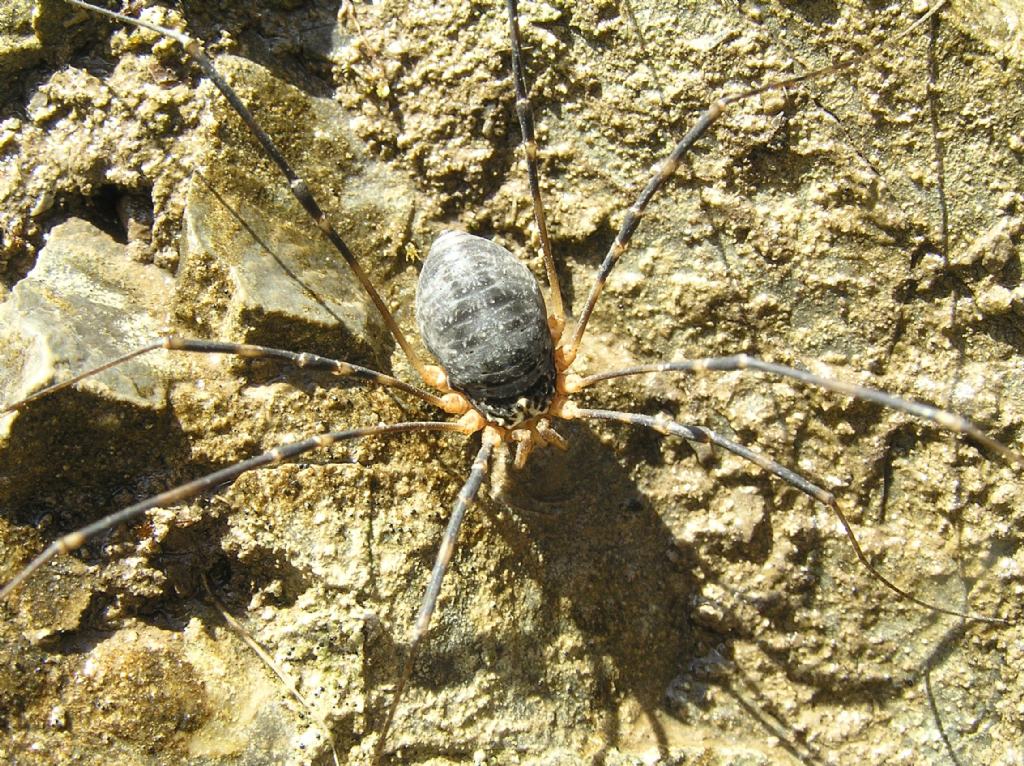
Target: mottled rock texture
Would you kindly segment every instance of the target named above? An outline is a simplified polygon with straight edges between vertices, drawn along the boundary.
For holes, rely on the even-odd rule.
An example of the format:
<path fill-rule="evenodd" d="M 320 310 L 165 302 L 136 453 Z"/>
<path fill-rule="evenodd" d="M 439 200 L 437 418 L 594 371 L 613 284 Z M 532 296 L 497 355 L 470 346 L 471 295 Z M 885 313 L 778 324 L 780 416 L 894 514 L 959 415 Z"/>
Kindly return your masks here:
<path fill-rule="evenodd" d="M 596 313 L 579 361 L 581 370 L 744 351 L 938 404 L 968 415 L 1007 444 L 1024 445 L 1024 298 L 1021 277 L 1024 46 L 1009 3 L 954 3 L 933 22 L 893 43 L 914 18 L 910 6 L 844 3 L 736 5 L 678 0 L 523 3 L 523 23 L 553 241 L 570 304 L 578 310 L 624 210 L 658 161 L 713 97 L 869 49 L 881 56 L 823 82 L 741 103 L 715 128 L 652 206 Z M 1024 708 L 1024 628 L 964 624 L 899 601 L 864 572 L 830 512 L 736 458 L 623 427 L 570 425 L 570 452 L 539 451 L 522 473 L 498 470 L 469 516 L 432 631 L 395 724 L 387 762 L 529 764 L 1020 763 Z M 18 764 L 330 764 L 329 728 L 343 763 L 367 763 L 442 529 L 474 448 L 456 437 L 408 436 L 349 445 L 242 478 L 218 493 L 153 515 L 43 569 L 1 609 L 0 759 Z M 317 351 L 414 378 L 363 295 L 230 111 L 174 44 L 49 2 L 0 2 L 0 263 L 2 403 L 163 331 Z M 419 256 L 446 226 L 497 238 L 541 274 L 514 115 L 502 4 L 408 0 L 355 5 L 337 21 L 337 2 L 195 3 L 145 13 L 158 23 L 189 24 L 319 196 L 409 334 Z M 706 424 L 774 456 L 836 493 L 876 566 L 927 599 L 985 614 L 1024 618 L 1024 483 L 1019 469 L 908 417 L 752 373 L 635 379 L 594 388 L 590 403 Z M 0 580 L 61 534 L 139 499 L 277 444 L 331 428 L 435 416 L 419 403 L 264 363 L 157 353 L 0 420 Z M 293 680 L 309 704 L 305 711 L 216 611 L 202 579 Z"/>

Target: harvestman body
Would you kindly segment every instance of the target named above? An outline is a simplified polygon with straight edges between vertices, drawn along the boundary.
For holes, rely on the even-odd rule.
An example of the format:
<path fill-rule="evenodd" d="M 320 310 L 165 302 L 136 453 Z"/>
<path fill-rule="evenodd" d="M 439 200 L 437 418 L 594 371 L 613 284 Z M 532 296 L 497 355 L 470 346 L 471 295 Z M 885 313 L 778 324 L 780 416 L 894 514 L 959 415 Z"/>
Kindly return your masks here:
<path fill-rule="evenodd" d="M 544 301 L 535 279 L 526 267 L 503 248 L 487 240 L 451 230 L 438 237 L 424 263 L 417 290 L 417 317 L 424 342 L 446 371 L 450 385 L 467 395 L 474 407 L 502 426 L 513 426 L 547 412 L 555 393 L 555 364 L 552 340 L 547 321 Z"/>
<path fill-rule="evenodd" d="M 515 1 L 508 1 L 518 111 L 526 147 L 534 208 L 552 294 L 548 307 L 531 273 L 504 248 L 463 232 L 446 232 L 438 238 L 424 264 L 417 294 L 416 314 L 424 342 L 440 363 L 440 368 L 421 362 L 346 244 L 327 221 L 314 197 L 192 39 L 171 30 L 156 29 L 181 43 L 226 96 L 288 180 L 295 195 L 355 273 L 424 384 L 437 390 L 436 394 L 358 365 L 313 355 L 250 345 L 169 337 L 137 350 L 125 360 L 159 348 L 280 360 L 298 367 L 325 370 L 372 385 L 386 386 L 403 392 L 459 419 L 451 421 L 417 421 L 335 431 L 288 444 L 163 493 L 58 539 L 3 587 L 0 596 L 6 596 L 50 559 L 81 547 L 93 535 L 139 517 L 149 509 L 171 505 L 231 481 L 243 473 L 345 440 L 415 431 L 435 431 L 482 435 L 477 455 L 457 499 L 412 633 L 403 667 L 376 742 L 375 761 L 386 753 L 387 735 L 412 672 L 417 650 L 426 636 L 463 518 L 489 471 L 496 448 L 503 443 L 516 446 L 515 464 L 523 465 L 535 447 L 568 446 L 552 425 L 553 420 L 590 419 L 638 425 L 695 442 L 714 444 L 752 462 L 832 509 L 845 529 L 860 561 L 890 590 L 927 609 L 980 621 L 1004 623 L 1002 619 L 965 613 L 926 602 L 881 575 L 862 552 L 850 526 L 831 493 L 772 460 L 702 426 L 684 425 L 666 417 L 581 408 L 572 395 L 604 380 L 642 374 L 751 369 L 782 376 L 907 412 L 969 437 L 1020 466 L 1024 459 L 960 417 L 930 406 L 741 355 L 639 366 L 580 377 L 570 372 L 590 318 L 609 274 L 625 250 L 651 200 L 693 145 L 733 102 L 808 79 L 799 77 L 715 102 L 661 165 L 625 217 L 576 323 L 567 322 L 541 205 L 531 111 L 522 72 Z M 3 412 L 16 410 L 98 371 L 92 370 L 4 408 Z M 119 15 L 107 13 L 124 22 L 145 25 Z"/>

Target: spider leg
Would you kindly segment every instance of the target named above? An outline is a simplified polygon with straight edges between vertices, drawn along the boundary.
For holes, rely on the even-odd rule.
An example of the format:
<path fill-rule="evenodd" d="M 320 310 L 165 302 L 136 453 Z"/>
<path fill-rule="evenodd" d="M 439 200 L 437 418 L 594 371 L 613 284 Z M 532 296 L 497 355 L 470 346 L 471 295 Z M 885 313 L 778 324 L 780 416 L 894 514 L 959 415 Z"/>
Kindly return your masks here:
<path fill-rule="evenodd" d="M 354 254 L 328 219 L 306 183 L 290 165 L 270 136 L 265 132 L 249 109 L 216 68 L 197 40 L 185 33 L 111 11 L 80 0 L 64 0 L 69 4 L 123 23 L 153 31 L 177 42 L 223 95 L 288 182 L 291 193 L 313 220 L 323 235 L 341 255 L 381 315 L 388 329 L 424 382 L 431 383 L 437 380 L 436 372 L 422 362 L 402 332 L 393 316 Z"/>
<path fill-rule="evenodd" d="M 877 389 L 823 377 L 795 368 L 765 361 L 743 354 L 704 358 L 638 366 L 600 373 L 573 380 L 566 387 L 572 393 L 602 381 L 633 375 L 669 372 L 737 371 L 750 369 L 796 380 L 800 382 L 907 413 L 969 438 L 1016 464 L 1024 467 L 1024 455 L 1006 446 L 983 431 L 976 425 L 964 417 L 922 402 L 900 398 Z"/>
<path fill-rule="evenodd" d="M 323 733 L 330 747 L 334 766 L 341 766 L 336 743 L 330 728 L 326 721 L 316 716 L 311 705 L 301 693 L 295 683 L 284 670 L 253 636 L 244 625 L 235 618 L 212 590 L 206 575 L 202 574 L 200 578 L 204 589 L 208 598 L 227 625 L 278 679 L 304 712 L 313 718 Z"/>
<path fill-rule="evenodd" d="M 0 602 L 8 596 L 39 568 L 60 554 L 65 554 L 78 549 L 96 535 L 137 518 L 150 509 L 172 505 L 234 480 L 246 472 L 285 461 L 315 449 L 327 447 L 341 441 L 371 436 L 430 431 L 472 433 L 474 429 L 460 422 L 411 421 L 403 423 L 378 425 L 324 433 L 300 441 L 278 446 L 264 453 L 203 476 L 134 504 L 60 537 L 19 571 L 13 578 L 0 589 Z"/>
<path fill-rule="evenodd" d="M 353 378 L 361 383 L 394 388 L 416 397 L 450 414 L 460 414 L 465 411 L 465 406 L 460 409 L 451 394 L 443 398 L 390 376 L 356 364 L 308 353 L 302 353 L 250 344 L 183 338 L 171 335 L 163 338 L 96 367 L 44 388 L 16 402 L 0 407 L 0 415 L 22 409 L 28 404 L 76 384 L 81 381 L 154 350 L 184 351 L 194 353 L 227 354 L 249 359 L 259 358 L 274 359 L 287 363 L 296 368 L 328 371 L 340 377 Z"/>
<path fill-rule="evenodd" d="M 612 421 L 649 428 L 661 434 L 676 436 L 692 441 L 717 445 L 754 464 L 826 506 L 835 513 L 844 529 L 858 559 L 875 579 L 905 600 L 932 611 L 974 621 L 996 624 L 1013 624 L 1007 620 L 942 607 L 920 599 L 882 574 L 873 566 L 864 553 L 851 525 L 832 493 L 816 485 L 797 473 L 770 458 L 731 440 L 705 427 L 680 424 L 664 415 L 654 416 L 623 412 L 595 409 L 573 408 L 566 414 L 574 418 Z"/>
<path fill-rule="evenodd" d="M 565 312 L 560 283 L 552 251 L 539 184 L 538 153 L 532 108 L 523 72 L 521 40 L 518 19 L 518 0 L 506 0 L 509 22 L 513 76 L 516 94 L 516 111 L 520 123 L 536 226 L 541 244 L 552 304 L 549 317 L 549 323 L 556 341 L 560 336 L 565 323 Z"/>
<path fill-rule="evenodd" d="M 86 371 L 78 374 L 68 379 L 45 387 L 28 396 L 9 404 L 0 407 L 0 415 L 2 415 L 22 409 L 29 404 L 64 389 L 72 386 L 83 380 L 101 373 L 150 352 L 164 347 L 165 339 L 161 339 Z"/>
<path fill-rule="evenodd" d="M 474 500 L 487 474 L 493 449 L 500 439 L 492 429 L 484 429 L 481 446 L 473 462 L 469 475 L 458 494 L 431 572 L 428 586 L 409 637 L 407 652 L 397 684 L 375 747 L 372 763 L 378 763 L 383 753 L 390 728 L 411 674 L 413 665 L 422 641 L 426 635 L 439 595 L 443 579 L 451 560 L 465 513 Z"/>
<path fill-rule="evenodd" d="M 676 170 L 695 144 L 732 104 L 772 91 L 785 89 L 851 68 L 883 53 L 884 48 L 851 57 L 826 67 L 779 80 L 771 81 L 755 88 L 724 96 L 716 100 L 700 115 L 695 123 L 666 158 L 657 164 L 651 177 L 635 201 L 626 211 L 618 232 L 600 266 L 570 341 L 559 350 L 564 370 L 574 361 L 591 315 L 599 299 L 609 275 L 621 256 L 626 250 L 651 200 Z M 907 28 L 893 38 L 893 42 L 898 41 L 918 28 L 945 5 L 944 1 L 937 4 Z"/>

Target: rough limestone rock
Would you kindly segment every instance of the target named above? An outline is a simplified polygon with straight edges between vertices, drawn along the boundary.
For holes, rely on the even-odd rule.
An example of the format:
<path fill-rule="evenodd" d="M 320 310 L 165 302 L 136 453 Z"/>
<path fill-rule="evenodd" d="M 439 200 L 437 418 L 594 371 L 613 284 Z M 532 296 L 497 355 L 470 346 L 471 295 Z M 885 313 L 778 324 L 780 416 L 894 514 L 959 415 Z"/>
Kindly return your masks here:
<path fill-rule="evenodd" d="M 705 424 L 768 454 L 832 491 L 857 527 L 866 555 L 886 574 L 928 600 L 1018 621 L 1010 626 L 968 624 L 901 602 L 866 573 L 829 511 L 735 457 L 624 427 L 565 424 L 570 452 L 538 451 L 520 474 L 500 462 L 467 519 L 436 617 L 390 737 L 388 764 L 533 764 L 1020 763 L 1024 689 L 1024 486 L 1021 469 L 909 417 L 762 375 L 637 378 L 595 387 L 587 403 Z M 579 371 L 744 351 L 952 408 L 1019 450 L 1024 446 L 1024 306 L 1021 276 L 1024 45 L 1007 4 L 958 2 L 897 42 L 924 4 L 718 4 L 683 0 L 523 2 L 523 28 L 550 227 L 568 302 L 577 312 L 625 210 L 657 162 L 713 98 L 865 50 L 880 57 L 816 84 L 737 103 L 653 203 L 607 287 L 580 354 Z M 332 737 L 341 763 L 367 763 L 398 676 L 405 643 L 449 509 L 475 449 L 457 438 L 411 435 L 315 452 L 118 530 L 42 570 L 4 606 L 0 629 L 0 761 L 21 763 L 329 764 Z M 8 312 L 73 218 L 85 219 L 119 239 L 90 289 L 137 260 L 147 281 L 112 317 L 67 308 L 60 323 L 85 346 L 51 370 L 9 343 L 0 353 L 7 398 L 105 355 L 125 324 L 147 316 L 182 333 L 310 348 L 416 379 L 363 297 L 231 113 L 175 45 L 48 1 L 33 7 L 33 41 L 16 31 L 33 64 L 15 64 L 0 97 L 0 295 Z M 505 243 L 541 276 L 517 134 L 503 4 L 403 0 L 374 4 L 315 2 L 246 3 L 220 0 L 145 11 L 158 23 L 189 23 L 313 187 L 409 335 L 419 257 L 442 229 L 458 226 Z M 259 362 L 162 353 L 3 420 L 17 439 L 0 446 L 0 580 L 61 534 L 151 494 L 282 443 L 333 428 L 438 416 L 417 401 Z M 206 586 L 302 693 L 303 707 L 225 620 Z M 121 384 L 167 397 L 128 401 Z"/>

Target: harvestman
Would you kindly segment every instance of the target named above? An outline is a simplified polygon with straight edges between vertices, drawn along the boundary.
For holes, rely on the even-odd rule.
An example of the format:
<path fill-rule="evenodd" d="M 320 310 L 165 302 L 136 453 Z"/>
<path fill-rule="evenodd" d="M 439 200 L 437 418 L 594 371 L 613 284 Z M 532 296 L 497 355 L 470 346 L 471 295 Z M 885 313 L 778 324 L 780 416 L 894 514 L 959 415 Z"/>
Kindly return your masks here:
<path fill-rule="evenodd" d="M 1019 466 L 1024 459 L 960 416 L 923 404 L 741 355 L 645 365 L 581 376 L 570 371 L 607 278 L 629 243 L 651 199 L 676 169 L 689 150 L 733 103 L 855 65 L 859 59 L 716 100 L 663 162 L 627 213 L 575 323 L 568 321 L 541 201 L 532 112 L 523 74 L 516 1 L 507 0 L 517 112 L 524 140 L 534 213 L 550 289 L 548 306 L 531 274 L 500 246 L 461 232 L 446 232 L 437 239 L 423 267 L 417 299 L 417 317 L 424 341 L 442 365 L 425 364 L 418 356 L 348 246 L 329 223 L 303 180 L 297 175 L 196 42 L 184 34 L 72 0 L 68 3 L 152 30 L 177 41 L 221 91 L 286 178 L 294 195 L 348 264 L 425 386 L 435 389 L 437 394 L 365 367 L 315 355 L 251 345 L 170 336 L 4 407 L 0 413 L 12 412 L 94 374 L 157 349 L 279 360 L 298 368 L 323 370 L 366 384 L 396 389 L 457 418 L 450 421 L 416 421 L 334 431 L 282 446 L 157 495 L 61 537 L 11 579 L 0 592 L 4 598 L 53 557 L 76 550 L 95 535 L 136 519 L 151 509 L 175 504 L 236 479 L 241 474 L 346 440 L 421 431 L 481 433 L 481 444 L 455 504 L 409 642 L 405 660 L 377 740 L 375 759 L 381 758 L 418 650 L 426 636 L 464 515 L 476 497 L 500 445 L 515 445 L 515 466 L 522 467 L 535 447 L 570 447 L 552 424 L 552 420 L 604 420 L 635 425 L 696 442 L 715 445 L 753 463 L 830 508 L 837 515 L 860 562 L 887 588 L 913 603 L 944 614 L 1000 624 L 1006 621 L 927 603 L 885 577 L 866 558 L 849 523 L 832 494 L 784 466 L 705 427 L 675 422 L 667 417 L 579 407 L 571 396 L 602 381 L 634 375 L 751 369 L 791 379 L 909 413 L 967 437 Z"/>

